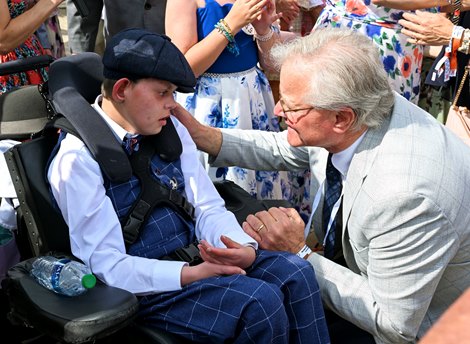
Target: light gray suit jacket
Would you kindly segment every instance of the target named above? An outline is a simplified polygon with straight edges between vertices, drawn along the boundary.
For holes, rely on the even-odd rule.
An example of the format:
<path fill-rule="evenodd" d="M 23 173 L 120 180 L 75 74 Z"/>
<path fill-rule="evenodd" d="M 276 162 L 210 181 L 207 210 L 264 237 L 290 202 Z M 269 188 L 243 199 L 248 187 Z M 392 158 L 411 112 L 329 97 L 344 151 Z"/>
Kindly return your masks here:
<path fill-rule="evenodd" d="M 368 130 L 353 156 L 344 185 L 342 245 L 349 270 L 317 254 L 311 255 L 309 259 L 315 270 L 325 304 L 344 318 L 373 334 L 378 343 L 412 343 L 419 339 L 444 311 L 470 284 L 470 148 L 428 114 L 396 94 L 396 100 L 392 115 L 380 128 Z M 221 152 L 212 163 L 218 166 L 230 164 L 262 170 L 306 168 L 310 164 L 313 174 L 317 177 L 316 186 L 323 180 L 327 154 L 325 150 L 311 147 L 293 148 L 287 143 L 285 133 L 272 133 L 236 130 L 224 130 Z M 313 221 L 316 234 L 320 241 L 325 237 L 321 231 L 321 209 L 316 210 Z"/>

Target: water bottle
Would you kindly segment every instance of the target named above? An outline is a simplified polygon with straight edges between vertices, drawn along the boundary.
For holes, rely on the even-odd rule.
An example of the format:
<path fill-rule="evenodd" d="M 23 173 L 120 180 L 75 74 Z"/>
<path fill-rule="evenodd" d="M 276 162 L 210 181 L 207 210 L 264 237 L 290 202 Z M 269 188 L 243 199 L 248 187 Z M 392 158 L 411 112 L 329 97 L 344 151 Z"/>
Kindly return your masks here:
<path fill-rule="evenodd" d="M 94 287 L 96 283 L 96 279 L 87 266 L 81 263 L 67 259 L 61 259 L 51 256 L 41 256 L 36 259 L 32 265 L 31 275 L 43 286 L 59 294 L 70 296 L 74 296 L 82 294 L 89 289 Z"/>

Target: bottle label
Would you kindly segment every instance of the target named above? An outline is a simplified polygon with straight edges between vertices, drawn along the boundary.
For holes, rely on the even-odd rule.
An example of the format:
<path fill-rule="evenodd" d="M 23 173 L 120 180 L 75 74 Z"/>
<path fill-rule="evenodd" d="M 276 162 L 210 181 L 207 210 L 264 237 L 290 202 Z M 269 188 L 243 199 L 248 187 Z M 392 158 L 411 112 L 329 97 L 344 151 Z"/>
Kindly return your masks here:
<path fill-rule="evenodd" d="M 70 259 L 60 259 L 53 267 L 51 275 L 51 284 L 54 290 L 59 291 L 60 287 L 59 284 L 59 280 L 61 271 L 65 265 L 66 263 L 70 262 Z"/>

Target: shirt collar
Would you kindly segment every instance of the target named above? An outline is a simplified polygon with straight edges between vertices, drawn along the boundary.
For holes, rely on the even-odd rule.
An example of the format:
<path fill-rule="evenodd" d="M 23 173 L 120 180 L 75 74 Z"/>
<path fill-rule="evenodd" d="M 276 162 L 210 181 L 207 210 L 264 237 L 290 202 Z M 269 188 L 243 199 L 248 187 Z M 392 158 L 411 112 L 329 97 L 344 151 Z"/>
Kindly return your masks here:
<path fill-rule="evenodd" d="M 338 171 L 342 174 L 343 180 L 346 180 L 347 172 L 351 163 L 354 154 L 357 148 L 363 139 L 367 131 L 367 129 L 354 143 L 344 150 L 340 152 L 336 153 L 332 155 L 332 163 Z"/>
<path fill-rule="evenodd" d="M 92 106 L 105 121 L 111 129 L 118 140 L 121 142 L 123 141 L 125 136 L 127 135 L 127 131 L 124 129 L 107 115 L 103 110 L 101 107 L 103 96 L 99 95 Z"/>

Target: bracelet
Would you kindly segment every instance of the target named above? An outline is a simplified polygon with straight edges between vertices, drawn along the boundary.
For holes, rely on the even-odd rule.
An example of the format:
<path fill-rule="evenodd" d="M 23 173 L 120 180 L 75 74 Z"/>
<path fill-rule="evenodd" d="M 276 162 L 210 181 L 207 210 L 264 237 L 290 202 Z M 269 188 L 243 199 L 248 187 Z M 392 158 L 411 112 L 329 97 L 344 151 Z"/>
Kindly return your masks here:
<path fill-rule="evenodd" d="M 278 26 L 274 25 L 272 25 L 270 26 L 270 30 L 267 34 L 263 35 L 259 35 L 255 33 L 254 38 L 259 41 L 263 42 L 267 42 L 268 41 L 272 38 L 274 34 L 278 35 L 280 34 L 280 30 Z"/>
<path fill-rule="evenodd" d="M 274 32 L 272 28 L 271 26 L 268 33 L 264 35 L 260 35 L 256 34 L 254 35 L 255 39 L 261 42 L 266 42 L 270 40 L 273 36 Z"/>
<path fill-rule="evenodd" d="M 222 19 L 217 23 L 216 23 L 214 27 L 219 30 L 217 31 L 225 36 L 224 37 L 229 41 L 227 42 L 231 43 L 235 41 L 235 40 L 230 28 L 226 25 L 224 23 L 226 22 Z"/>
<path fill-rule="evenodd" d="M 232 38 L 232 40 L 234 40 L 234 36 L 232 31 L 230 27 L 224 19 L 223 17 L 221 20 L 220 18 L 220 23 L 224 26 L 229 34 Z"/>
<path fill-rule="evenodd" d="M 450 74 L 449 74 L 451 77 L 456 76 L 457 70 L 457 53 L 458 49 L 461 45 L 461 40 L 464 29 L 463 27 L 459 26 L 454 26 L 453 29 L 451 41 L 450 46 Z"/>
<path fill-rule="evenodd" d="M 313 253 L 309 246 L 308 246 L 305 244 L 303 248 L 296 254 L 297 256 L 303 259 L 306 259 Z"/>
<path fill-rule="evenodd" d="M 239 54 L 239 48 L 236 42 L 231 29 L 228 25 L 224 19 L 220 19 L 219 22 L 214 25 L 214 26 L 218 31 L 220 33 L 227 39 L 229 43 L 228 42 L 227 48 L 230 52 L 236 56 L 240 55 Z"/>
<path fill-rule="evenodd" d="M 465 54 L 469 54 L 470 52 L 470 29 L 466 29 L 463 31 L 462 38 L 462 42 L 459 48 L 458 47 L 458 51 L 463 53 Z"/>

